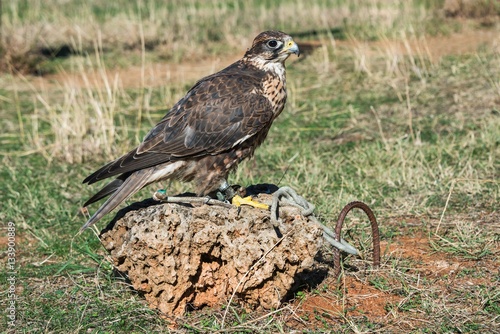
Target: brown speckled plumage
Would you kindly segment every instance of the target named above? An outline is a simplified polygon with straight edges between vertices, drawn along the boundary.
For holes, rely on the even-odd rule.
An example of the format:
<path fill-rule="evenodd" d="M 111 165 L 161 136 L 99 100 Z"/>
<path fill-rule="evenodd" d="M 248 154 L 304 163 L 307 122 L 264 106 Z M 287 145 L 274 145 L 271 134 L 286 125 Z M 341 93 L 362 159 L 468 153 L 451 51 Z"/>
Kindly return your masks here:
<path fill-rule="evenodd" d="M 289 35 L 275 31 L 268 31 L 260 34 L 255 38 L 252 46 L 245 54 L 243 58 L 217 73 L 208 76 L 198 81 L 187 93 L 146 136 L 139 146 L 123 156 L 107 164 L 86 178 L 83 182 L 90 184 L 114 176 L 118 177 L 86 202 L 85 206 L 111 195 L 81 229 L 85 229 L 96 222 L 126 199 L 148 184 L 165 179 L 176 179 L 195 182 L 198 195 L 202 196 L 219 188 L 229 173 L 242 160 L 253 155 L 254 151 L 265 139 L 273 121 L 283 110 L 286 100 L 286 86 L 284 62 L 292 52 L 298 54 L 298 48 Z"/>

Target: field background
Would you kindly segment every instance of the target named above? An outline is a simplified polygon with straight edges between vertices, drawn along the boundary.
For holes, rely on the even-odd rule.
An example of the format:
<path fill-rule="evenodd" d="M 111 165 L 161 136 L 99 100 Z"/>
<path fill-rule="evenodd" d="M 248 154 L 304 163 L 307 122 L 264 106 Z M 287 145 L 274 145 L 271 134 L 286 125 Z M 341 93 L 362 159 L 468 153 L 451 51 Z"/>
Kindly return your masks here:
<path fill-rule="evenodd" d="M 7 307 L 6 247 L 8 222 L 16 223 L 17 279 L 17 333 L 43 333 L 259 332 L 336 332 L 495 333 L 500 329 L 500 215 L 499 211 L 500 143 L 500 2 L 493 0 L 378 0 L 182 1 L 13 0 L 1 2 L 0 89 L 0 150 L 1 168 L 0 216 L 1 310 Z M 242 56 L 256 34 L 267 29 L 283 30 L 293 36 L 303 51 L 300 58 L 287 61 L 288 101 L 285 111 L 275 123 L 264 146 L 232 176 L 231 183 L 246 185 L 264 182 L 290 186 L 317 206 L 316 214 L 331 227 L 344 204 L 357 199 L 370 205 L 378 218 L 382 234 L 382 268 L 372 271 L 369 261 L 371 244 L 364 216 L 353 213 L 344 229 L 345 237 L 363 251 L 362 258 L 344 257 L 344 273 L 339 282 L 331 278 L 314 288 L 305 286 L 277 310 L 245 310 L 235 305 L 193 311 L 179 319 L 150 310 L 141 296 L 115 275 L 94 230 L 75 236 L 85 219 L 79 207 L 99 186 L 81 186 L 82 179 L 102 164 L 132 148 L 198 78 L 218 70 Z M 150 196 L 158 188 L 169 186 L 169 193 L 191 190 L 190 185 L 173 183 L 150 187 L 137 194 L 130 203 Z M 7 318 L 1 315 L 0 328 L 7 328 Z M 228 317 L 222 322 L 224 309 L 229 307 Z"/>

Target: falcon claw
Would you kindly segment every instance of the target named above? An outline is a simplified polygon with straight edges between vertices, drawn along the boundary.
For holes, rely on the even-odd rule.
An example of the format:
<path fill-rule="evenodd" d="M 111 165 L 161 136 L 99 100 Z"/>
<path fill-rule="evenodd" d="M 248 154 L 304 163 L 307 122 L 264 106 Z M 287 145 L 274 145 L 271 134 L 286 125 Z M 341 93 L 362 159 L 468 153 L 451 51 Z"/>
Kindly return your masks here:
<path fill-rule="evenodd" d="M 232 199 L 232 204 L 238 207 L 242 205 L 248 205 L 257 208 L 265 209 L 269 209 L 269 205 L 255 201 L 253 200 L 251 196 L 248 196 L 243 198 L 239 195 L 235 195 Z"/>
<path fill-rule="evenodd" d="M 226 200 L 226 196 L 220 191 L 217 191 L 216 196 L 218 200 L 224 202 L 229 202 Z"/>

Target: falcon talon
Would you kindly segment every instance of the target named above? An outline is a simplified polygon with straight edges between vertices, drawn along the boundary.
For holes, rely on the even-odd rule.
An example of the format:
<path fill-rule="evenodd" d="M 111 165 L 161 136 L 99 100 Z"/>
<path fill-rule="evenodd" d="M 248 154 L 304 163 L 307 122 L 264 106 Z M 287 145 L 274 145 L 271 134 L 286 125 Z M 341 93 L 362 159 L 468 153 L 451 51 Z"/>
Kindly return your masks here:
<path fill-rule="evenodd" d="M 219 191 L 218 190 L 216 194 L 217 200 L 224 202 L 227 202 L 226 196 L 221 192 Z"/>

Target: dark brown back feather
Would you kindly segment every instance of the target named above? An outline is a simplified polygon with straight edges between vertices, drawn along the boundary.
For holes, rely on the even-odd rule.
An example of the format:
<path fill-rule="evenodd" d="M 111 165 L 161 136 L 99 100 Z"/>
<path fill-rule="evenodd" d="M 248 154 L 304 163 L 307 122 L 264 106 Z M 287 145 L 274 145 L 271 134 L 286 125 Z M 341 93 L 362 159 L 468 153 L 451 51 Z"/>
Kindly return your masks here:
<path fill-rule="evenodd" d="M 189 158 L 197 158 L 209 155 L 215 155 L 230 149 L 245 139 L 253 136 L 269 126 L 273 118 L 273 112 L 272 107 L 268 99 L 262 95 L 261 83 L 266 74 L 260 70 L 240 60 L 219 72 L 204 78 L 197 82 L 187 93 L 146 136 L 144 140 L 138 147 L 116 160 L 106 165 L 86 178 L 83 182 L 90 184 L 109 177 L 150 167 L 166 162 Z"/>

